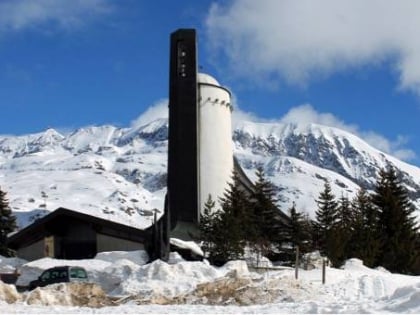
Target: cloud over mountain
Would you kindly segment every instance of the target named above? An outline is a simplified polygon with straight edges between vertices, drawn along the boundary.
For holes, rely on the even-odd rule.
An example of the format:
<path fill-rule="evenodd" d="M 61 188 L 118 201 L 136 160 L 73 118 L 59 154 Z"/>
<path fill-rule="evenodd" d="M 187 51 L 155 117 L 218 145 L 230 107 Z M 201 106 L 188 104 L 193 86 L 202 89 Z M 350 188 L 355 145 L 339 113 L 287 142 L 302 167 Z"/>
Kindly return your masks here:
<path fill-rule="evenodd" d="M 418 35 L 420 2 L 412 0 L 402 1 L 358 0 L 346 1 L 323 0 L 319 1 L 304 0 L 300 1 L 287 0 L 283 1 L 271 0 L 235 0 L 223 5 L 213 4 L 208 14 L 206 22 L 207 35 L 214 50 L 226 56 L 230 70 L 239 76 L 268 81 L 282 79 L 291 84 L 304 85 L 313 80 L 325 77 L 350 68 L 386 63 L 390 67 L 390 71 L 397 71 L 399 78 L 399 88 L 413 91 L 420 95 L 420 39 Z"/>

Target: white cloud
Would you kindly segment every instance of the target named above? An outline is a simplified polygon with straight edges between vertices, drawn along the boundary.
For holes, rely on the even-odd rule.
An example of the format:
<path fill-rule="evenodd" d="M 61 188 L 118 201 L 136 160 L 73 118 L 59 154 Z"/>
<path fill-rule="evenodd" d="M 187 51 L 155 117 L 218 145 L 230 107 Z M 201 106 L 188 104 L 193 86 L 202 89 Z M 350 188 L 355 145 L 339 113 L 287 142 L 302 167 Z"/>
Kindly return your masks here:
<path fill-rule="evenodd" d="M 164 118 L 168 118 L 169 113 L 168 106 L 168 99 L 161 99 L 155 103 L 151 106 L 137 118 L 133 121 L 131 123 L 131 127 L 135 127 L 142 126 L 151 122 L 157 119 Z"/>
<path fill-rule="evenodd" d="M 234 111 L 232 113 L 232 123 L 233 127 L 237 126 L 241 122 L 245 121 L 258 122 L 265 122 L 265 120 L 259 117 L 255 114 L 251 112 L 248 112 L 244 111 L 238 107 L 235 107 Z"/>
<path fill-rule="evenodd" d="M 376 0 L 321 0 L 317 1 L 307 0 L 234 0 L 225 5 L 213 4 L 206 19 L 207 35 L 214 52 L 220 52 L 227 57 L 230 71 L 253 80 L 273 81 L 280 78 L 292 84 L 306 84 L 320 76 L 324 77 L 349 68 L 390 62 L 399 74 L 400 88 L 414 91 L 420 94 L 420 37 L 418 33 L 420 26 L 420 1 L 412 0 L 392 0 L 388 1 Z"/>
<path fill-rule="evenodd" d="M 312 106 L 308 104 L 304 104 L 290 109 L 280 120 L 281 123 L 297 123 L 306 125 L 313 123 L 327 126 L 334 127 L 348 131 L 352 133 L 358 133 L 358 126 L 354 125 L 347 124 L 332 114 L 330 113 L 320 113 L 315 110 Z"/>
<path fill-rule="evenodd" d="M 109 0 L 2 0 L 0 3 L 0 32 L 19 31 L 39 26 L 44 24 L 51 23 L 51 29 L 59 28 L 68 30 L 81 27 L 87 22 L 97 17 L 108 13 L 112 10 Z"/>

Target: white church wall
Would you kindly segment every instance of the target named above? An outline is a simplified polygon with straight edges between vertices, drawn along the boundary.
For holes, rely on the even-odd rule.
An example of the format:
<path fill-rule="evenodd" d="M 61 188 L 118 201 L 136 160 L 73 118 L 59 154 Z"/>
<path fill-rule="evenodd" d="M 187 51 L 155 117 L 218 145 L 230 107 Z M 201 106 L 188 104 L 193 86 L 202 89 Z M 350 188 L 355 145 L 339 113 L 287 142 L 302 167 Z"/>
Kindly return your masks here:
<path fill-rule="evenodd" d="M 218 198 L 222 196 L 231 179 L 233 168 L 233 157 L 231 117 L 230 93 L 225 89 L 219 86 L 216 80 L 206 75 L 205 82 L 199 82 L 199 104 L 200 108 L 199 113 L 199 132 L 200 146 L 199 150 L 200 158 L 199 174 L 200 182 L 199 192 L 201 212 L 204 208 L 204 205 L 210 193 L 218 208 Z"/>

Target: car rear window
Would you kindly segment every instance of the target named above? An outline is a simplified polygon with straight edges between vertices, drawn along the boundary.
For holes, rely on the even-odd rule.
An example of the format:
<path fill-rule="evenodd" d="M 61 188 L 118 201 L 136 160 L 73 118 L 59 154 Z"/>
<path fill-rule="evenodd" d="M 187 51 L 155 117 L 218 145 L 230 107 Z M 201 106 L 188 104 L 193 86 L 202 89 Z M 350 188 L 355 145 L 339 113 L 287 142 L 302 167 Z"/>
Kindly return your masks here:
<path fill-rule="evenodd" d="M 84 269 L 78 268 L 72 268 L 70 271 L 70 278 L 75 278 L 86 279 L 87 277 L 86 271 Z"/>

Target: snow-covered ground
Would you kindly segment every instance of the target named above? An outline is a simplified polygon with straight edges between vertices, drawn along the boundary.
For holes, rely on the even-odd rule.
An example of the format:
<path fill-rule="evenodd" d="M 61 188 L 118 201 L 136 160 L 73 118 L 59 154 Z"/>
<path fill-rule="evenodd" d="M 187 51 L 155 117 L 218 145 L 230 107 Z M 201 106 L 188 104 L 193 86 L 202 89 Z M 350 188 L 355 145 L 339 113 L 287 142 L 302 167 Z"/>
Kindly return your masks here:
<path fill-rule="evenodd" d="M 49 314 L 56 313 L 111 314 L 198 314 L 203 313 L 224 314 L 239 313 L 243 314 L 314 313 L 420 313 L 420 276 L 393 274 L 381 268 L 375 269 L 366 268 L 358 259 L 349 259 L 341 269 L 326 268 L 326 283 L 322 284 L 321 269 L 299 270 L 299 279 L 295 281 L 293 269 L 270 269 L 258 272 L 250 271 L 244 261 L 235 261 L 218 268 L 211 266 L 205 262 L 186 262 L 177 253 L 172 253 L 169 263 L 158 261 L 147 264 L 147 253 L 140 251 L 134 252 L 120 252 L 100 253 L 93 259 L 88 260 L 68 261 L 46 258 L 28 263 L 15 259 L 10 260 L 0 257 L 0 268 L 4 271 L 18 269 L 22 273 L 17 283 L 22 285 L 35 278 L 43 270 L 55 265 L 79 265 L 86 268 L 92 281 L 101 285 L 107 296 L 122 301 L 116 306 L 108 306 L 100 308 L 91 308 L 80 306 L 64 306 L 54 299 L 53 294 L 67 294 L 63 287 L 43 288 L 34 299 L 34 293 L 28 292 L 19 295 L 12 287 L 0 283 L 0 313 Z M 8 290 L 17 296 L 17 302 L 9 304 L 5 301 Z M 156 303 L 165 303 L 168 305 L 160 305 Z"/>

